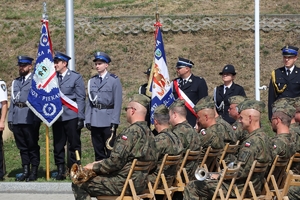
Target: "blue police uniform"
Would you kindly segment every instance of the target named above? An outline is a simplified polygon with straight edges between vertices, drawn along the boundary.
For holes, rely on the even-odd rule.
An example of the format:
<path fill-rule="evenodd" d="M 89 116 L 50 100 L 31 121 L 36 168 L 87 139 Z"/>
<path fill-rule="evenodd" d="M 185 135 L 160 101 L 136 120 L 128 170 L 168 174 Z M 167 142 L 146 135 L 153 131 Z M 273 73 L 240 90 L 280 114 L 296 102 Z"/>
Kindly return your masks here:
<path fill-rule="evenodd" d="M 269 86 L 268 103 L 268 107 L 269 119 L 271 119 L 272 115 L 272 104 L 278 99 L 282 98 L 287 97 L 291 98 L 300 97 L 300 68 L 298 68 L 295 64 L 292 71 L 289 75 L 285 66 L 277 69 L 272 72 L 271 78 Z M 285 56 L 297 56 L 298 54 L 298 48 L 293 46 L 286 46 L 281 49 L 282 51 L 282 55 Z"/>
<path fill-rule="evenodd" d="M 68 99 L 77 104 L 78 112 L 75 111 L 69 106 L 63 102 L 63 113 L 52 126 L 53 130 L 54 154 L 55 163 L 58 168 L 58 175 L 56 176 L 56 180 L 60 180 L 64 179 L 65 165 L 65 150 L 64 146 L 68 140 L 69 146 L 69 156 L 68 169 L 76 162 L 76 157 L 75 152 L 77 149 L 80 155 L 81 151 L 81 139 L 80 141 L 81 130 L 83 127 L 83 123 L 85 116 L 85 95 L 86 97 L 84 81 L 81 75 L 74 71 L 68 69 L 62 74 L 57 73 L 59 82 L 59 86 L 60 90 Z M 56 51 L 54 59 L 55 62 L 60 61 L 67 62 L 72 58 L 62 53 Z"/>
<path fill-rule="evenodd" d="M 27 99 L 31 86 L 32 78 L 33 74 L 31 72 L 25 76 L 17 77 L 12 83 L 11 97 L 9 110 L 8 115 L 8 124 L 10 128 L 14 135 L 15 141 L 17 146 L 20 151 L 21 160 L 23 168 L 23 174 L 19 177 L 17 177 L 16 181 L 22 181 L 26 180 L 32 181 L 36 180 L 38 167 L 40 163 L 40 148 L 38 144 L 39 136 L 39 132 L 34 130 L 34 121 L 35 117 L 34 113 L 30 110 L 26 103 Z M 21 66 L 32 65 L 33 58 L 25 56 L 18 56 L 18 64 L 21 68 Z M 30 172 L 30 163 L 31 165 L 31 173 Z"/>
<path fill-rule="evenodd" d="M 96 75 L 91 78 L 88 82 L 88 90 L 89 100 L 86 107 L 86 112 L 85 119 L 86 127 L 91 131 L 92 141 L 94 149 L 95 155 L 95 161 L 101 160 L 110 156 L 110 151 L 105 144 L 112 134 L 111 127 L 115 132 L 120 122 L 120 117 L 122 102 L 122 88 L 120 80 L 117 76 L 106 71 L 106 74 L 101 74 L 105 76 L 100 79 L 100 75 Z M 106 54 L 102 52 L 96 52 L 94 62 L 99 60 L 105 62 L 105 64 L 109 64 L 111 61 L 110 57 Z M 114 138 L 112 138 L 110 145 L 111 147 L 114 142 Z"/>
<path fill-rule="evenodd" d="M 206 96 L 208 96 L 208 88 L 205 79 L 201 77 L 196 76 L 192 74 L 191 75 L 186 82 L 187 83 L 182 83 L 184 82 L 182 78 L 178 78 L 176 79 L 179 85 L 179 87 L 193 103 L 195 105 L 202 98 Z M 191 67 L 195 64 L 191 61 L 183 58 L 178 58 L 178 61 L 176 67 L 179 68 L 184 67 L 188 67 L 193 68 Z M 187 110 L 187 116 L 186 118 L 189 124 L 194 127 L 196 125 L 196 121 L 197 117 L 188 109 Z M 174 81 L 173 82 L 173 92 L 175 99 L 178 99 L 178 95 L 175 90 Z"/>

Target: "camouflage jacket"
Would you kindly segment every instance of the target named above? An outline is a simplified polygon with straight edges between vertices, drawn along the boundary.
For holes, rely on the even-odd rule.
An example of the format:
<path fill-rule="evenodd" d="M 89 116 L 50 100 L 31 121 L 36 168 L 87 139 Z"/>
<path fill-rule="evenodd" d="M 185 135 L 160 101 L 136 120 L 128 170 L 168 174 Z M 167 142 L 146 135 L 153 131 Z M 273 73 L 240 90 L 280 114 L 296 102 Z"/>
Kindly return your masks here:
<path fill-rule="evenodd" d="M 285 133 L 287 134 L 277 134 L 275 137 L 271 138 L 270 145 L 271 145 L 272 161 L 276 156 L 277 155 L 281 156 L 279 157 L 289 158 L 295 154 L 296 150 L 296 145 L 293 141 L 292 139 L 292 135 L 289 133 Z"/>
<path fill-rule="evenodd" d="M 200 145 L 203 147 L 202 151 L 206 151 L 206 149 L 210 146 L 214 149 L 219 149 L 224 148 L 225 145 L 224 140 L 226 130 L 225 130 L 224 126 L 223 126 L 219 124 L 215 124 L 205 129 L 201 129 L 200 132 L 200 137 L 201 141 Z"/>
<path fill-rule="evenodd" d="M 293 140 L 296 145 L 296 147 L 295 147 L 297 152 L 300 152 L 300 126 L 298 122 L 296 123 L 290 124 L 289 130 L 290 130 L 292 140 Z"/>
<path fill-rule="evenodd" d="M 240 141 L 240 145 L 242 143 L 245 138 L 248 134 L 249 133 L 245 130 L 243 130 L 242 124 L 237 120 L 232 124 L 232 128 L 237 139 L 238 140 Z"/>
<path fill-rule="evenodd" d="M 219 124 L 223 126 L 225 130 L 224 135 L 224 141 L 225 143 L 236 144 L 237 139 L 236 135 L 235 135 L 231 125 L 220 116 L 219 115 L 216 119 L 217 124 Z"/>

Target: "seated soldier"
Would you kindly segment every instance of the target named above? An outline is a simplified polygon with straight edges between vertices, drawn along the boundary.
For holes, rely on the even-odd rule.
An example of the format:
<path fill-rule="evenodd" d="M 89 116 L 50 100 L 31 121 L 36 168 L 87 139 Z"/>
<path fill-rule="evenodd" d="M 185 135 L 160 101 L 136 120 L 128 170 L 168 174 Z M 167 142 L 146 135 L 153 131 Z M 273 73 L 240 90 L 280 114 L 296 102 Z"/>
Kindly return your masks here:
<path fill-rule="evenodd" d="M 214 111 L 215 109 L 215 113 L 216 123 L 224 127 L 224 128 L 226 132 L 224 134 L 224 142 L 227 143 L 232 144 L 236 144 L 237 140 L 237 139 L 236 135 L 235 135 L 231 125 L 226 121 L 223 119 L 221 115 L 220 116 L 215 108 Z"/>
<path fill-rule="evenodd" d="M 172 155 L 178 155 L 182 153 L 183 151 L 183 147 L 181 141 L 171 130 L 169 126 L 169 112 L 168 108 L 164 105 L 159 105 L 161 106 L 156 107 L 154 111 L 154 124 L 155 128 L 158 133 L 155 137 L 156 146 L 158 151 L 158 161 L 157 165 L 153 170 L 148 176 L 148 180 L 152 183 L 154 184 L 155 181 L 162 161 L 165 154 Z M 176 174 L 176 169 L 172 168 L 168 168 L 167 170 L 165 167 L 163 172 L 166 177 L 167 182 L 172 185 L 172 181 Z"/>
<path fill-rule="evenodd" d="M 180 100 L 178 99 L 173 102 L 169 108 L 170 122 L 172 126 L 172 130 L 175 135 L 180 138 L 182 144 L 184 149 L 183 152 L 186 152 L 187 149 L 190 149 L 192 151 L 199 151 L 200 149 L 200 139 L 199 135 L 195 130 L 188 122 L 186 118 L 187 113 L 184 100 Z M 187 162 L 185 167 L 187 171 L 189 178 L 195 179 L 194 178 L 194 173 L 198 165 L 198 163 L 193 161 Z"/>
<path fill-rule="evenodd" d="M 260 117 L 262 112 L 265 105 L 263 102 L 254 100 L 247 100 L 240 104 L 239 105 L 240 117 L 240 121 L 242 125 L 243 129 L 247 130 L 248 134 L 241 146 L 238 152 L 237 157 L 236 163 L 241 162 L 242 164 L 236 182 L 236 184 L 240 192 L 243 188 L 250 169 L 255 159 L 256 161 L 263 163 L 270 163 L 270 153 L 268 137 L 260 126 Z M 197 180 L 189 182 L 185 188 L 184 193 L 184 200 L 197 200 L 201 197 L 211 199 L 215 191 L 215 189 L 218 183 L 218 180 L 211 180 L 201 181 Z M 256 193 L 256 194 L 260 194 L 264 177 L 264 173 L 260 174 L 252 177 L 251 180 L 253 183 Z M 221 187 L 226 195 L 229 186 L 228 182 L 231 180 L 226 180 L 222 183 Z M 230 195 L 234 196 L 234 192 Z M 248 196 L 247 192 L 245 196 Z"/>
<path fill-rule="evenodd" d="M 247 134 L 247 132 L 245 129 L 244 131 L 240 122 L 239 123 L 239 118 L 240 116 L 238 110 L 238 105 L 244 101 L 245 101 L 246 98 L 243 96 L 238 95 L 227 98 L 230 105 L 228 110 L 229 114 L 230 117 L 236 120 L 232 125 L 232 128 L 237 139 L 238 140 L 242 143 Z"/>
<path fill-rule="evenodd" d="M 91 200 L 91 197 L 95 197 L 101 195 L 120 195 L 133 160 L 137 159 L 141 161 L 152 161 L 156 162 L 158 153 L 156 147 L 154 137 L 147 125 L 145 118 L 150 99 L 144 95 L 138 94 L 134 95 L 132 100 L 125 109 L 128 123 L 129 121 L 130 126 L 122 131 L 116 138 L 110 157 L 87 165 L 84 168 L 92 170 L 98 175 L 92 178 L 83 184 L 78 185 L 72 184 L 72 189 L 76 200 Z M 137 193 L 142 192 L 147 186 L 146 182 L 148 173 L 138 172 L 132 175 Z M 128 190 L 125 194 L 129 194 Z"/>
<path fill-rule="evenodd" d="M 289 158 L 295 154 L 296 150 L 296 145 L 293 141 L 289 129 L 292 117 L 295 115 L 295 108 L 291 105 L 284 103 L 277 103 L 280 99 L 273 103 L 271 123 L 272 128 L 275 133 L 276 131 L 276 136 L 275 136 L 270 140 L 271 150 L 272 160 L 275 159 L 276 155 L 278 155 L 281 157 L 285 158 Z"/>

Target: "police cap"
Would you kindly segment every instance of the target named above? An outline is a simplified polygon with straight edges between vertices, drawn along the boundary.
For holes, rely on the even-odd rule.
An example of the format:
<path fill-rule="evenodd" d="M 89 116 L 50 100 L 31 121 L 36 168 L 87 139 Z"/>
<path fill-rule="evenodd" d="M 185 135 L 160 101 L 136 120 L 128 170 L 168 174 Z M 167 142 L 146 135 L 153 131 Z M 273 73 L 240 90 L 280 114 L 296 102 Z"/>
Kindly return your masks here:
<path fill-rule="evenodd" d="M 18 61 L 17 67 L 18 66 L 24 64 L 30 64 L 31 65 L 33 60 L 35 60 L 33 58 L 26 56 L 21 56 L 21 55 L 17 57 Z"/>
<path fill-rule="evenodd" d="M 54 60 L 61 60 L 67 62 L 72 58 L 67 55 L 57 51 L 55 53 Z"/>
<path fill-rule="evenodd" d="M 191 67 L 195 64 L 193 62 L 189 60 L 184 58 L 178 57 L 178 62 L 177 60 L 176 68 L 181 68 L 186 67 L 193 68 Z"/>
<path fill-rule="evenodd" d="M 96 52 L 94 55 L 95 59 L 92 61 L 95 62 L 98 60 L 101 60 L 107 63 L 110 63 L 111 61 L 111 59 L 106 53 L 102 52 Z"/>
<path fill-rule="evenodd" d="M 290 46 L 288 45 L 286 46 L 281 49 L 282 51 L 282 55 L 285 56 L 297 56 L 298 54 L 298 52 L 299 48 L 294 46 Z"/>

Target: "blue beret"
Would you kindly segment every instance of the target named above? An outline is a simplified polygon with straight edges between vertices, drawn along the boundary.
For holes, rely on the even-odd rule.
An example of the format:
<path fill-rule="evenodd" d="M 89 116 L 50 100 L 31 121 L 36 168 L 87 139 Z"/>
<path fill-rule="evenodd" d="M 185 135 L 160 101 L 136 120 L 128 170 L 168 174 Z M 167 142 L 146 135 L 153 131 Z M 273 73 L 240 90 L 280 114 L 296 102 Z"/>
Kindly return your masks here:
<path fill-rule="evenodd" d="M 182 58 L 178 57 L 178 62 L 177 60 L 176 68 L 188 67 L 193 68 L 191 67 L 195 64 L 193 62 L 187 59 Z"/>
<path fill-rule="evenodd" d="M 34 59 L 30 57 L 26 56 L 19 56 L 17 57 L 18 61 L 18 65 L 17 66 L 21 64 L 32 64 L 32 62 Z"/>
<path fill-rule="evenodd" d="M 62 60 L 67 62 L 72 58 L 60 52 L 55 51 L 57 52 L 55 52 L 54 60 Z"/>
<path fill-rule="evenodd" d="M 101 60 L 107 63 L 110 63 L 111 61 L 111 59 L 106 53 L 102 52 L 97 52 L 94 54 L 95 58 L 93 61 L 94 62 L 98 61 L 96 60 Z"/>
<path fill-rule="evenodd" d="M 282 51 L 282 55 L 285 56 L 297 56 L 298 54 L 298 52 L 299 48 L 292 46 L 288 46 L 288 45 L 286 46 L 281 49 Z"/>

